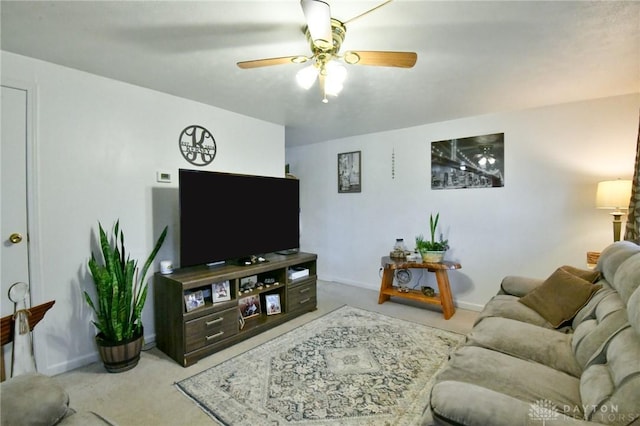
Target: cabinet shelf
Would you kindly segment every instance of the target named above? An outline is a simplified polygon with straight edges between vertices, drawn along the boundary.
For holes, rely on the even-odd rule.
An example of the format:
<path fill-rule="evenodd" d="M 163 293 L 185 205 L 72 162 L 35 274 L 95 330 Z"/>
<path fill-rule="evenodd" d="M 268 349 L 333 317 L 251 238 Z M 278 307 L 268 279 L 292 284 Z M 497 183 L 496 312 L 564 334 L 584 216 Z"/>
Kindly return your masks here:
<path fill-rule="evenodd" d="M 316 275 L 316 255 L 302 252 L 291 255 L 267 255 L 268 262 L 247 266 L 223 265 L 210 268 L 204 266 L 179 269 L 168 275 L 156 273 L 154 279 L 155 324 L 157 347 L 183 366 L 188 366 L 209 355 L 317 308 Z M 241 301 L 251 296 L 259 307 L 259 315 L 243 318 L 240 308 Z M 276 284 L 264 285 L 248 291 L 241 291 L 241 279 L 255 276 L 259 283 L 268 278 L 275 280 Z M 281 312 L 269 316 L 266 312 L 266 295 L 279 295 Z M 213 302 L 213 285 L 228 282 L 228 294 L 222 293 L 230 299 Z M 184 296 L 196 293 L 199 298 L 201 290 L 204 305 L 188 311 Z M 309 270 L 309 275 L 295 280 L 288 280 L 289 269 L 301 267 Z"/>

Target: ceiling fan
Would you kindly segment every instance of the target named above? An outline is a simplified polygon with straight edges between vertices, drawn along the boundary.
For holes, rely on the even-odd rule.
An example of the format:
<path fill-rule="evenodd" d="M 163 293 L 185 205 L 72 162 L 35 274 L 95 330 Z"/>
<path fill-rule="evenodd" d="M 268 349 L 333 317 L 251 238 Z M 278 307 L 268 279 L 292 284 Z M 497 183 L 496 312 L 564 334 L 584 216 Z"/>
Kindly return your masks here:
<path fill-rule="evenodd" d="M 409 68 L 413 67 L 417 60 L 417 54 L 413 52 L 381 51 L 348 51 L 341 55 L 339 51 L 346 35 L 346 24 L 355 20 L 393 1 L 388 0 L 344 22 L 331 17 L 329 4 L 321 0 L 301 0 L 301 5 L 306 21 L 306 25 L 303 30 L 310 45 L 312 55 L 308 56 L 301 55 L 261 59 L 237 62 L 238 67 L 245 69 L 277 65 L 289 63 L 300 64 L 310 61 L 311 65 L 300 70 L 296 77 L 299 84 L 306 89 L 311 88 L 317 77 L 324 103 L 328 102 L 327 95 L 336 96 L 342 90 L 344 81 L 346 77 L 346 69 L 342 66 L 341 62 L 351 65 L 364 65 Z"/>

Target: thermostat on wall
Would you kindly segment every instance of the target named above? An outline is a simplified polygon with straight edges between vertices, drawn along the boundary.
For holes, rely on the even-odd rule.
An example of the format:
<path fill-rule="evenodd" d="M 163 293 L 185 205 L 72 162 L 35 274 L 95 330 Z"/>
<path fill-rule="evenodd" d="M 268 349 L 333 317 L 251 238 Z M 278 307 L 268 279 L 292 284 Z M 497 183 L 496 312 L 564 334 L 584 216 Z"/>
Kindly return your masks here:
<path fill-rule="evenodd" d="M 171 181 L 171 173 L 167 171 L 157 171 L 156 174 L 157 182 L 166 183 L 170 183 Z"/>

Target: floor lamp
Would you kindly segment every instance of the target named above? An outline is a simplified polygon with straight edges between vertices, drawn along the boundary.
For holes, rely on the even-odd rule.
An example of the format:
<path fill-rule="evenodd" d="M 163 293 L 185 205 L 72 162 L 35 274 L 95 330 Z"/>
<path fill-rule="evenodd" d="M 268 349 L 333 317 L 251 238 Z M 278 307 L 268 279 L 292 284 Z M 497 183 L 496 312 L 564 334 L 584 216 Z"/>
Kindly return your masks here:
<path fill-rule="evenodd" d="M 623 212 L 620 210 L 626 210 L 629 206 L 631 194 L 631 180 L 619 180 L 605 181 L 599 182 L 597 187 L 596 202 L 596 207 L 603 209 L 613 209 L 613 237 L 614 242 L 620 240 L 622 217 Z"/>

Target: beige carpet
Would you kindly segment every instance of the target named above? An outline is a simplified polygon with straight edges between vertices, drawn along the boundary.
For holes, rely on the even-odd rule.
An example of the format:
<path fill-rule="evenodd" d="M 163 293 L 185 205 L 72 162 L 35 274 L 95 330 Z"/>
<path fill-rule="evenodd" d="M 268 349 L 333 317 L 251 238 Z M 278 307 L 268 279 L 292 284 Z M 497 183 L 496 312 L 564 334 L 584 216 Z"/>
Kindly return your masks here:
<path fill-rule="evenodd" d="M 461 333 L 468 333 L 478 313 L 459 309 L 450 320 L 444 320 L 439 308 L 403 300 L 387 302 L 381 305 L 377 304 L 378 292 L 331 282 L 319 281 L 318 286 L 318 310 L 304 315 L 269 331 L 210 356 L 185 369 L 156 348 L 145 351 L 138 365 L 132 370 L 118 374 L 106 373 L 101 363 L 96 363 L 55 377 L 70 395 L 70 405 L 78 411 L 94 411 L 103 415 L 121 426 L 190 425 L 213 425 L 213 420 L 175 387 L 174 383 L 194 375 L 300 326 L 345 304 L 380 313 L 393 317 Z"/>

